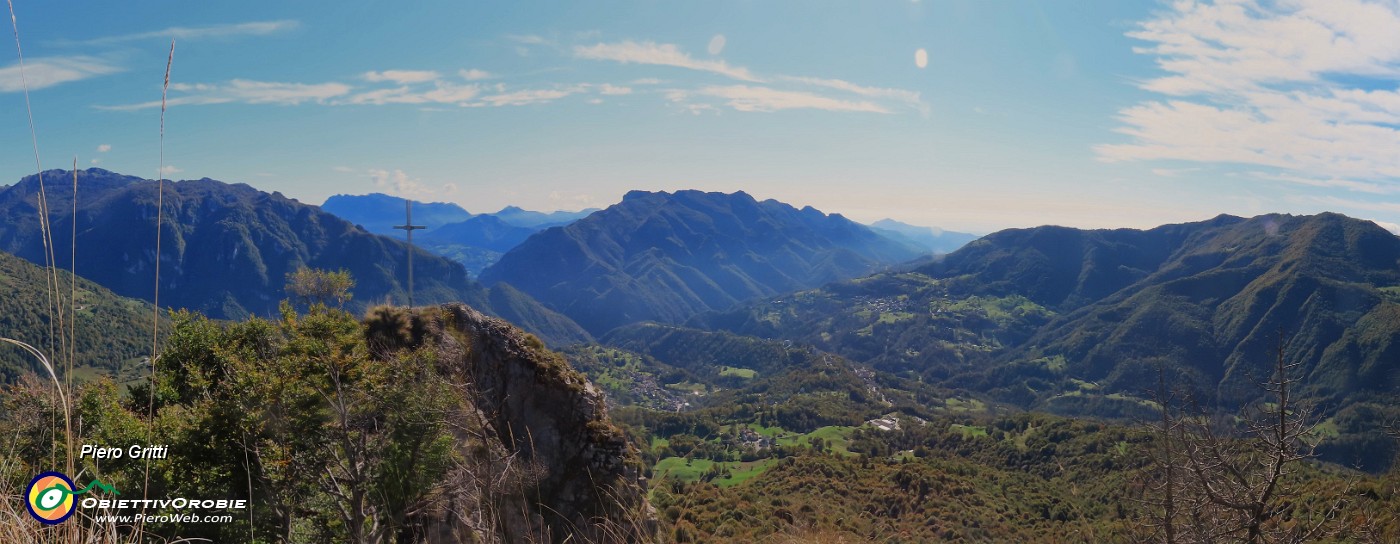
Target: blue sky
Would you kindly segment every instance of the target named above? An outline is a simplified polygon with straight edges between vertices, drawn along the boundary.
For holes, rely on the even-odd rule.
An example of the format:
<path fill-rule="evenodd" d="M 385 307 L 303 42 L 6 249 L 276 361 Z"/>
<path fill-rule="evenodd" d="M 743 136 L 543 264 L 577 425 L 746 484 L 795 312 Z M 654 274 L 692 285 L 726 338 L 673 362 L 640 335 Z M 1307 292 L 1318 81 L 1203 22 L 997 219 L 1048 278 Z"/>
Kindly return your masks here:
<path fill-rule="evenodd" d="M 1046 224 L 1086 227 L 1145 227 L 1228 214 L 1343 212 L 1395 228 L 1400 210 L 1400 4 L 1346 0 L 1167 2 L 800 1 L 640 2 L 77 2 L 63 6 L 15 0 L 43 167 L 92 166 L 153 178 L 157 169 L 161 82 L 170 38 L 177 39 L 166 123 L 165 161 L 173 179 L 206 177 L 249 184 L 315 204 L 334 193 L 386 192 L 423 200 L 456 202 L 475 213 L 511 205 L 544 210 L 607 206 L 630 189 L 743 191 L 868 221 L 884 218 L 974 232 Z M 14 180 L 35 170 L 15 51 L 0 49 L 0 180 Z"/>

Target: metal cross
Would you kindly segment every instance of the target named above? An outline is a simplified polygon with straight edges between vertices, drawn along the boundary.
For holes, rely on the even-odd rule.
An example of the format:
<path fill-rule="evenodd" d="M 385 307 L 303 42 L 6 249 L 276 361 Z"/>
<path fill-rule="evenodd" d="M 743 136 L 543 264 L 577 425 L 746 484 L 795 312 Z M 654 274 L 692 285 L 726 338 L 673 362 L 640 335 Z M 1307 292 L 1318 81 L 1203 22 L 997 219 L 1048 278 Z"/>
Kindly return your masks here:
<path fill-rule="evenodd" d="M 426 229 L 427 227 L 419 225 L 414 225 L 412 221 L 411 204 L 411 200 L 405 200 L 406 218 L 406 224 L 392 227 L 395 229 L 405 230 L 407 234 L 408 250 L 408 304 L 410 308 L 414 306 L 413 299 L 413 263 L 412 254 L 413 252 L 412 231 Z"/>

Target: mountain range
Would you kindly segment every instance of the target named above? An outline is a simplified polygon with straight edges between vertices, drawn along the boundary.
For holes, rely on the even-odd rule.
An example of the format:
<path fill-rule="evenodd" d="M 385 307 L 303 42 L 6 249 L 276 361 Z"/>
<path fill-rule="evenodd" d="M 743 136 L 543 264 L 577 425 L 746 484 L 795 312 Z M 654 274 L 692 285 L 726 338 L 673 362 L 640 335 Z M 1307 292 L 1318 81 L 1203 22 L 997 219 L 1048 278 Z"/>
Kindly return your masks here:
<path fill-rule="evenodd" d="M 885 273 L 775 297 L 726 312 L 709 313 L 690 320 L 691 327 L 807 343 L 890 372 L 905 373 L 1031 408 L 1084 415 L 1140 414 L 1161 369 L 1185 395 L 1225 407 L 1237 407 L 1259 397 L 1278 349 L 1299 374 L 1301 392 L 1325 402 L 1331 414 L 1396 397 L 1400 384 L 1400 239 L 1371 222 L 1328 213 L 1312 216 L 1265 215 L 1247 219 L 1229 216 L 1144 230 L 1085 230 L 1057 227 L 1006 230 L 988 235 L 935 262 L 907 271 Z"/>
<path fill-rule="evenodd" d="M 735 371 L 676 360 L 652 342 L 702 346 L 697 333 L 779 340 L 820 350 L 893 377 L 927 383 L 1027 408 L 1079 415 L 1141 416 L 1157 372 L 1165 371 L 1180 390 L 1228 408 L 1255 400 L 1277 349 L 1299 369 L 1303 393 L 1326 403 L 1329 416 L 1389 405 L 1400 385 L 1400 239 L 1372 223 L 1339 215 L 1232 217 L 1146 229 L 1085 230 L 1051 226 L 995 232 L 930 262 L 908 264 L 923 251 L 842 217 L 739 194 L 634 191 L 619 203 L 563 226 L 534 231 L 486 214 L 440 227 L 444 239 L 470 232 L 473 245 L 502 250 L 501 260 L 483 271 L 484 284 L 470 280 L 462 265 L 420 250 L 414 255 L 418 302 L 460 301 L 508 319 L 558 346 L 601 339 L 655 358 L 713 386 L 735 385 L 734 373 L 774 371 L 756 363 Z M 204 179 L 166 184 L 160 303 L 230 319 L 275 313 L 286 273 L 300 266 L 349 270 L 357 283 L 351 309 L 358 312 L 374 303 L 404 300 L 405 243 L 374 234 L 312 206 L 244 185 Z M 77 247 L 79 272 L 116 295 L 152 300 L 155 182 L 92 168 L 78 173 Z M 37 214 L 38 178 L 33 175 L 0 191 L 0 249 L 38 263 L 44 255 Z M 72 227 L 71 172 L 44 172 L 55 233 Z M 682 325 L 689 336 L 638 334 L 645 322 Z M 56 236 L 54 252 L 61 267 L 70 267 L 68 237 Z M 728 346 L 762 345 L 726 339 Z"/>
<path fill-rule="evenodd" d="M 302 267 L 349 270 L 356 284 L 348 309 L 359 312 L 374 304 L 407 301 L 406 275 L 407 244 L 391 238 L 372 234 L 317 207 L 243 185 L 206 179 L 165 183 L 161 234 L 160 305 L 194 310 L 216 318 L 240 319 L 251 315 L 266 316 L 276 314 L 288 273 Z M 154 301 L 157 182 L 95 168 L 78 172 L 77 265 L 80 274 L 122 296 Z M 470 279 L 461 265 L 417 248 L 414 253 L 416 303 L 465 301 L 484 311 L 495 312 L 496 305 L 506 309 L 497 314 L 561 345 L 589 338 L 587 334 L 570 321 L 512 290 L 490 290 Z M 45 262 L 38 210 L 39 176 L 30 176 L 0 191 L 0 249 L 37 263 Z M 73 173 L 54 169 L 43 173 L 54 233 L 71 232 L 73 221 Z M 59 267 L 69 268 L 70 236 L 54 236 L 54 250 Z"/>
<path fill-rule="evenodd" d="M 488 284 L 507 282 L 571 318 L 596 335 L 621 325 L 643 321 L 679 322 L 699 312 L 723 309 L 743 301 L 867 274 L 919 256 L 918 250 L 880 235 L 837 214 L 829 215 L 810 207 L 800 209 L 772 200 L 758 201 L 744 192 L 731 194 L 679 191 L 675 193 L 632 191 L 621 202 L 568 225 L 536 233 L 485 270 L 480 278 Z"/>
<path fill-rule="evenodd" d="M 429 231 L 449 224 L 463 222 L 475 217 L 491 216 L 511 226 L 540 230 L 553 226 L 562 226 L 591 214 L 598 208 L 590 208 L 578 211 L 566 211 L 542 212 L 527 210 L 514 206 L 507 206 L 495 213 L 473 214 L 456 204 L 449 203 L 413 201 L 414 224 L 425 226 Z M 336 194 L 330 197 L 321 205 L 322 209 L 377 234 L 403 234 L 393 226 L 404 224 L 406 199 L 381 193 L 372 193 L 365 195 Z"/>
<path fill-rule="evenodd" d="M 735 193 L 633 191 L 616 204 L 561 225 L 515 224 L 494 213 L 439 224 L 414 240 L 437 251 L 492 252 L 494 262 L 473 282 L 462 264 L 421 249 L 414 254 L 420 303 L 457 301 L 521 325 L 532 337 L 460 305 L 370 311 L 365 326 L 374 346 L 411 345 L 430 332 L 438 349 L 434 369 L 450 377 L 468 369 L 481 418 L 518 409 L 537 422 L 515 435 L 523 420 L 498 420 L 492 450 L 513 459 L 512 443 L 552 463 L 542 497 L 580 512 L 596 502 L 578 468 L 605 459 L 627 483 L 646 473 L 659 521 L 703 535 L 736 534 L 730 520 L 690 517 L 692 498 L 728 497 L 734 511 L 759 512 L 744 504 L 773 503 L 755 522 L 859 515 L 911 529 L 910 515 L 936 489 L 986 502 L 987 509 L 969 517 L 1015 541 L 998 516 L 1015 511 L 1025 535 L 1075 535 L 1074 515 L 1122 523 L 1131 516 L 1093 506 L 1120 503 L 1135 470 L 1148 470 L 1153 437 L 1136 423 L 1159 415 L 1159 378 L 1184 405 L 1232 417 L 1264 404 L 1275 357 L 1282 357 L 1297 380 L 1295 394 L 1321 421 L 1310 435 L 1323 459 L 1375 471 L 1388 466 L 1397 447 L 1379 428 L 1400 415 L 1400 239 L 1372 223 L 1335 214 L 1230 216 L 1147 229 L 1086 230 L 1055 226 L 1002 230 L 977 239 L 884 221 L 868 228 L 837 215 Z M 348 270 L 359 283 L 350 310 L 401 300 L 406 244 L 277 194 L 207 179 L 167 183 L 163 232 L 161 306 L 187 306 L 227 320 L 276 312 L 285 272 L 300 266 Z M 114 374 L 128 383 L 140 368 L 150 304 L 118 296 L 151 297 L 155 182 L 95 169 L 79 173 L 77 270 L 97 283 L 80 282 L 80 328 L 103 331 L 86 337 L 80 351 L 80 378 Z M 0 335 L 36 335 L 45 329 L 42 271 L 32 263 L 0 253 L 0 289 L 9 289 Z M 38 238 L 37 177 L 0 190 L 0 248 L 37 262 L 46 252 Z M 72 227 L 71 172 L 44 172 L 56 234 Z M 813 479 L 846 488 L 865 486 L 864 497 L 834 510 L 829 495 L 809 491 Z M 0 352 L 0 380 L 17 380 L 36 369 L 18 354 Z M 56 236 L 54 252 L 67 267 L 67 238 Z M 603 422 L 603 403 L 631 437 Z M 943 529 L 916 534 L 933 541 L 953 534 Z M 941 241 L 962 246 L 944 255 L 932 244 Z M 543 343 L 566 347 L 562 357 L 548 353 Z"/>

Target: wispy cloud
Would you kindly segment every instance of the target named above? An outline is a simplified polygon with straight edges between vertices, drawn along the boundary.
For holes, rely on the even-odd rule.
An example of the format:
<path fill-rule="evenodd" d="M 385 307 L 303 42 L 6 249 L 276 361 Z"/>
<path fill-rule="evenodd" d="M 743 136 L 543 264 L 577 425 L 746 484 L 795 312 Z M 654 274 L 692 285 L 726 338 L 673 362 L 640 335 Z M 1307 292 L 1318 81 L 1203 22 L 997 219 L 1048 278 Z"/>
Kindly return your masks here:
<path fill-rule="evenodd" d="M 1400 186 L 1386 185 L 1375 183 L 1336 178 L 1315 178 L 1286 174 L 1253 172 L 1249 175 L 1256 179 L 1271 181 L 1277 181 L 1312 187 L 1325 188 L 1341 188 L 1349 191 L 1372 194 L 1391 194 L 1400 192 Z"/>
<path fill-rule="evenodd" d="M 397 196 L 416 199 L 439 198 L 446 194 L 456 192 L 458 188 L 456 184 L 450 182 L 435 185 L 413 176 L 400 169 L 369 169 L 365 171 L 376 189 Z"/>
<path fill-rule="evenodd" d="M 547 103 L 576 94 L 595 94 L 599 96 L 617 96 L 631 93 L 631 88 L 604 83 L 600 84 L 585 83 L 534 88 L 512 88 L 505 84 L 483 85 L 479 83 L 459 84 L 437 78 L 428 78 L 428 72 L 385 71 L 362 74 L 359 79 L 376 83 L 405 83 L 387 87 L 356 85 L 336 82 L 308 83 L 270 82 L 239 80 L 216 84 L 172 84 L 168 106 L 228 104 L 232 103 L 292 106 L 306 104 L 315 104 L 332 106 L 409 104 L 422 106 L 451 105 L 466 107 L 499 107 Z M 100 109 L 116 111 L 130 111 L 160 107 L 159 100 L 132 104 L 95 106 Z"/>
<path fill-rule="evenodd" d="M 599 94 L 608 95 L 625 95 L 632 94 L 633 90 L 632 88 L 624 86 L 618 86 L 605 83 L 598 86 Z"/>
<path fill-rule="evenodd" d="M 596 104 L 608 99 L 630 95 L 662 96 L 673 106 L 695 113 L 719 111 L 719 107 L 746 112 L 769 112 L 802 109 L 842 112 L 887 113 L 910 109 L 927 114 L 928 108 L 916 91 L 862 85 L 845 80 L 777 75 L 766 79 L 767 83 L 757 84 L 761 79 L 745 68 L 732 66 L 721 60 L 697 60 L 674 45 L 630 41 L 574 47 L 574 57 L 637 64 L 681 67 L 745 82 L 733 85 L 704 84 L 689 88 L 657 88 L 667 82 L 653 78 L 632 78 L 630 84 L 588 82 L 517 86 L 508 79 L 486 83 L 497 76 L 481 69 L 460 69 L 456 79 L 436 70 L 388 70 L 363 72 L 344 82 L 305 83 L 234 80 L 224 83 L 173 84 L 167 104 L 174 106 L 236 103 L 290 105 L 313 104 L 334 106 L 415 105 L 427 111 L 440 111 L 443 106 L 472 107 L 507 107 L 550 103 L 581 94 L 579 101 Z M 109 110 L 136 110 L 159 107 L 159 100 L 132 104 L 97 106 Z M 539 41 L 531 37 L 513 37 L 514 42 L 533 43 Z"/>
<path fill-rule="evenodd" d="M 1167 178 L 1174 178 L 1183 175 L 1201 171 L 1201 168 L 1155 168 L 1150 171 L 1157 176 Z"/>
<path fill-rule="evenodd" d="M 438 79 L 442 76 L 437 71 L 415 70 L 387 70 L 383 71 L 373 71 L 367 72 L 362 75 L 363 79 L 370 82 L 392 82 L 400 84 L 404 84 L 430 82 Z"/>
<path fill-rule="evenodd" d="M 589 87 L 579 85 L 553 89 L 528 89 L 483 96 L 477 104 L 468 104 L 471 105 L 506 106 L 518 106 L 551 102 L 570 95 L 584 92 Z"/>
<path fill-rule="evenodd" d="M 885 88 L 861 85 L 839 79 L 830 79 L 810 77 L 792 77 L 784 76 L 784 79 L 800 83 L 842 91 L 865 97 L 879 99 L 889 99 L 909 107 L 925 115 L 929 114 L 929 106 L 923 102 L 919 92 L 893 88 Z"/>
<path fill-rule="evenodd" d="M 1400 213 L 1400 202 L 1376 200 L 1360 200 L 1343 198 L 1332 196 L 1306 196 L 1292 199 L 1301 202 L 1319 204 L 1334 209 L 1348 209 L 1392 213 Z"/>
<path fill-rule="evenodd" d="M 99 153 L 105 153 L 111 151 L 112 147 L 110 144 L 101 144 L 97 146 L 96 151 Z"/>
<path fill-rule="evenodd" d="M 494 78 L 494 75 L 486 71 L 478 69 L 465 69 L 459 71 L 459 76 L 468 81 L 476 81 Z"/>
<path fill-rule="evenodd" d="M 24 82 L 27 81 L 30 90 L 36 90 L 64 83 L 82 80 L 123 71 L 122 69 L 101 59 L 88 56 L 69 56 L 67 57 L 43 57 L 30 59 L 25 62 L 22 80 L 20 65 L 16 63 L 0 68 L 0 92 L 19 92 L 24 90 Z"/>
<path fill-rule="evenodd" d="M 574 56 L 583 59 L 612 61 L 621 63 L 677 67 L 721 76 L 746 83 L 742 85 L 705 85 L 694 88 L 675 88 L 665 91 L 666 98 L 672 103 L 694 113 L 717 111 L 715 104 L 721 104 L 737 111 L 752 112 L 770 112 L 789 109 L 811 109 L 838 112 L 891 113 L 899 109 L 909 109 L 928 116 L 929 108 L 918 92 L 901 89 L 867 86 L 840 79 L 782 75 L 760 76 L 744 67 L 732 65 L 721 59 L 708 60 L 695 58 L 674 44 L 630 41 L 574 46 Z M 710 54 L 717 55 L 724 50 L 725 40 L 722 35 L 715 35 L 707 48 Z M 633 85 L 653 85 L 661 81 L 652 77 L 633 80 Z M 720 99 L 711 103 L 696 102 L 705 99 Z"/>
<path fill-rule="evenodd" d="M 257 81 L 237 79 L 221 84 L 171 84 L 170 89 L 177 96 L 167 99 L 168 106 L 221 104 L 230 103 L 257 104 L 270 104 L 287 106 L 308 103 L 326 103 L 331 99 L 347 95 L 352 89 L 349 85 L 338 83 L 327 83 L 313 84 Z M 119 111 L 127 111 L 161 107 L 159 100 L 126 105 L 96 106 L 100 109 Z"/>
<path fill-rule="evenodd" d="M 617 86 L 581 84 L 540 88 L 511 89 L 503 85 L 484 86 L 479 84 L 457 85 L 443 82 L 439 82 L 430 87 L 403 86 L 390 89 L 378 89 L 359 92 L 337 103 L 363 105 L 402 104 L 442 104 L 466 107 L 485 107 L 518 106 L 551 102 L 568 96 L 597 90 L 601 94 L 619 94 Z"/>
<path fill-rule="evenodd" d="M 695 91 L 695 94 L 722 99 L 732 108 L 739 111 L 754 112 L 768 112 L 792 109 L 812 109 L 829 111 L 846 112 L 892 113 L 874 102 L 842 100 L 805 92 L 779 90 L 764 86 L 732 85 L 730 86 L 708 86 Z M 672 101 L 682 101 L 690 97 L 690 93 L 682 92 L 671 94 Z"/>
<path fill-rule="evenodd" d="M 401 86 L 393 88 L 361 91 L 339 102 L 341 104 L 379 105 L 390 104 L 459 104 L 469 102 L 481 94 L 482 89 L 478 84 L 460 85 L 442 82 L 438 82 L 431 86 Z"/>
<path fill-rule="evenodd" d="M 299 22 L 294 20 L 278 20 L 189 27 L 176 26 L 156 31 L 110 36 L 78 41 L 61 41 L 60 44 L 79 44 L 94 45 L 118 43 L 158 38 L 164 39 L 191 40 L 245 36 L 254 36 L 267 35 L 292 30 L 299 27 Z"/>
<path fill-rule="evenodd" d="M 1155 57 L 1158 67 L 1168 75 L 1139 82 L 1140 88 L 1172 98 L 1146 101 L 1119 111 L 1119 131 L 1128 142 L 1095 146 L 1100 159 L 1108 161 L 1153 160 L 1162 159 L 1245 164 L 1275 168 L 1290 173 L 1276 181 L 1375 193 L 1400 178 L 1400 89 L 1375 88 L 1377 83 L 1400 81 L 1400 40 L 1393 29 L 1400 28 L 1400 5 L 1352 0 L 1297 0 L 1282 2 L 1223 0 L 1212 2 L 1182 0 L 1127 34 L 1150 44 L 1134 51 Z"/>
<path fill-rule="evenodd" d="M 625 41 L 616 43 L 599 43 L 588 46 L 575 46 L 573 50 L 576 57 L 594 60 L 609 60 L 624 63 L 629 63 L 670 66 L 713 73 L 737 80 L 752 82 L 761 81 L 746 68 L 730 66 L 722 60 L 702 60 L 693 58 L 673 44 L 660 44 L 648 41 L 644 42 Z"/>
<path fill-rule="evenodd" d="M 518 43 L 530 45 L 544 45 L 553 43 L 552 41 L 541 36 L 530 34 L 524 35 L 507 35 L 505 39 Z"/>

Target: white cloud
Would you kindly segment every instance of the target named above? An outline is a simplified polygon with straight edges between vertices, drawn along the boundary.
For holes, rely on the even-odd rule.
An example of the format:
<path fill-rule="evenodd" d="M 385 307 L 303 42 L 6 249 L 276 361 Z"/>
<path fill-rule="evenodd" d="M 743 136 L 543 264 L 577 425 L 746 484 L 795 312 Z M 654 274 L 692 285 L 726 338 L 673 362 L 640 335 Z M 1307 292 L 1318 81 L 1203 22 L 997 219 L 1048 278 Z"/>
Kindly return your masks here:
<path fill-rule="evenodd" d="M 477 84 L 460 85 L 439 82 L 430 88 L 413 88 L 407 86 L 359 92 L 341 102 L 347 104 L 375 105 L 394 104 L 463 104 L 471 101 L 480 95 L 483 89 Z"/>
<path fill-rule="evenodd" d="M 1254 178 L 1269 181 L 1280 181 L 1304 186 L 1324 188 L 1340 188 L 1355 192 L 1374 194 L 1383 194 L 1400 192 L 1400 187 L 1336 178 L 1314 178 L 1285 174 L 1280 174 L 1253 172 L 1249 175 Z"/>
<path fill-rule="evenodd" d="M 205 26 L 199 27 L 171 27 L 156 31 L 104 37 L 69 43 L 90 44 L 106 44 L 158 38 L 166 40 L 172 39 L 183 40 L 265 35 L 292 30 L 299 27 L 299 22 L 294 20 L 278 20 Z"/>
<path fill-rule="evenodd" d="M 726 37 L 722 34 L 717 34 L 712 37 L 707 46 L 707 52 L 711 55 L 719 55 L 723 50 L 726 44 Z"/>
<path fill-rule="evenodd" d="M 1309 196 L 1293 199 L 1299 201 L 1323 205 L 1333 209 L 1340 208 L 1348 208 L 1376 212 L 1400 213 L 1400 202 L 1373 200 L 1359 200 L 1342 198 L 1331 196 Z"/>
<path fill-rule="evenodd" d="M 26 81 L 30 90 L 36 90 L 64 83 L 87 79 L 118 72 L 122 69 L 98 58 L 86 56 L 72 56 L 68 57 L 50 57 L 32 58 L 25 62 L 22 75 L 19 63 L 0 68 L 0 92 L 22 92 Z"/>
<path fill-rule="evenodd" d="M 888 110 L 870 101 L 856 101 L 842 100 L 805 92 L 780 90 L 761 86 L 733 85 L 731 86 L 708 86 L 697 90 L 694 94 L 722 99 L 730 107 L 738 111 L 753 112 L 768 112 L 792 109 L 813 109 L 829 111 L 848 112 L 892 113 Z M 691 93 L 680 92 L 669 95 L 674 102 L 690 98 Z"/>
<path fill-rule="evenodd" d="M 177 167 L 173 165 L 166 165 L 160 169 L 160 173 L 164 176 L 169 176 L 178 173 L 183 172 L 183 169 Z"/>
<path fill-rule="evenodd" d="M 630 87 L 620 86 L 605 83 L 598 86 L 599 92 L 604 95 L 625 95 L 630 94 L 634 91 Z"/>
<path fill-rule="evenodd" d="M 227 83 L 217 84 L 195 84 L 171 83 L 170 90 L 180 94 L 167 100 L 168 106 L 187 105 L 201 105 L 231 103 L 289 105 L 296 105 L 304 103 L 327 103 L 331 99 L 347 95 L 353 89 L 348 85 L 337 83 L 305 84 L 301 83 L 268 82 L 236 79 Z M 101 109 L 125 111 L 160 107 L 161 101 L 150 101 L 141 103 L 111 106 L 97 106 Z"/>
<path fill-rule="evenodd" d="M 101 144 L 97 146 L 96 151 L 99 153 L 105 153 L 111 151 L 112 147 L 110 144 Z"/>
<path fill-rule="evenodd" d="M 556 190 L 549 193 L 548 198 L 552 206 L 556 209 L 582 210 L 596 205 L 596 199 L 590 194 L 559 191 Z"/>
<path fill-rule="evenodd" d="M 400 84 L 404 84 L 421 83 L 434 81 L 440 78 L 440 74 L 435 71 L 413 70 L 387 70 L 383 71 L 371 71 L 363 74 L 362 78 L 370 82 L 392 82 Z"/>
<path fill-rule="evenodd" d="M 508 106 L 516 106 L 550 102 L 586 90 L 586 86 L 571 86 L 557 89 L 530 89 L 508 92 L 481 97 L 477 104 L 471 105 Z"/>
<path fill-rule="evenodd" d="M 745 68 L 731 66 L 721 60 L 698 60 L 683 52 L 675 44 L 660 44 L 648 41 L 644 42 L 625 41 L 617 43 L 600 43 L 590 46 L 575 46 L 573 50 L 576 57 L 595 60 L 608 60 L 625 63 L 671 66 L 713 73 L 741 81 L 756 82 L 761 81 Z"/>
<path fill-rule="evenodd" d="M 402 170 L 370 169 L 365 172 L 370 178 L 375 188 L 386 193 L 406 198 L 417 199 L 424 199 L 437 198 L 444 192 L 456 192 L 457 186 L 452 183 L 447 183 L 436 186 L 431 186 L 420 179 L 411 176 Z"/>
<path fill-rule="evenodd" d="M 900 89 L 875 87 L 859 85 L 845 80 L 808 77 L 786 77 L 785 79 L 805 84 L 843 91 L 870 98 L 887 99 L 902 103 L 926 115 L 929 113 L 929 106 L 923 102 L 919 92 Z"/>
<path fill-rule="evenodd" d="M 1155 168 L 1150 171 L 1157 176 L 1167 178 L 1173 178 L 1184 174 L 1188 174 L 1202 170 L 1199 168 Z"/>
<path fill-rule="evenodd" d="M 489 72 L 478 69 L 465 69 L 459 71 L 459 76 L 468 81 L 475 81 L 493 78 L 495 76 Z"/>
<path fill-rule="evenodd" d="M 1205 1 L 1180 0 L 1127 35 L 1149 43 L 1134 50 L 1153 57 L 1166 75 L 1139 82 L 1141 88 L 1174 98 L 1146 101 L 1119 111 L 1119 133 L 1128 136 L 1128 142 L 1095 146 L 1100 159 L 1108 161 L 1161 160 L 1234 163 L 1275 168 L 1287 172 L 1273 181 L 1372 193 L 1386 191 L 1400 178 L 1400 103 L 1400 89 L 1374 88 L 1376 83 L 1396 84 L 1400 73 L 1400 5 L 1353 0 Z"/>
<path fill-rule="evenodd" d="M 915 51 L 915 66 L 921 69 L 926 68 L 928 64 L 928 54 L 925 48 L 920 48 Z"/>
<path fill-rule="evenodd" d="M 890 113 L 900 108 L 908 108 L 928 116 L 929 109 L 918 92 L 900 89 L 866 86 L 839 79 L 777 75 L 770 78 L 757 76 L 744 67 L 731 66 L 722 60 L 701 60 L 693 58 L 675 45 L 650 42 L 625 41 L 616 43 L 574 47 L 575 57 L 625 63 L 670 66 L 711 73 L 750 83 L 765 83 L 761 85 L 706 86 L 696 89 L 673 88 L 664 92 L 669 101 L 697 114 L 714 110 L 714 104 L 698 104 L 695 99 L 712 98 L 723 99 L 723 104 L 740 111 L 767 112 L 789 109 L 812 109 L 840 112 Z M 711 42 L 710 53 L 716 54 L 723 49 L 724 37 L 717 34 Z M 661 83 L 657 78 L 635 79 L 633 85 L 655 85 Z M 794 86 L 821 87 L 824 92 L 780 88 Z M 605 84 L 602 94 L 613 94 L 621 89 L 609 89 Z M 852 96 L 839 96 L 841 92 Z M 837 96 L 828 91 L 838 91 Z"/>
<path fill-rule="evenodd" d="M 538 35 L 507 35 L 506 37 L 508 40 L 523 44 L 534 45 L 544 45 L 552 43 L 550 40 Z"/>
<path fill-rule="evenodd" d="M 1400 225 L 1392 222 L 1387 222 L 1373 219 L 1372 222 L 1388 231 L 1393 234 L 1400 235 Z"/>

